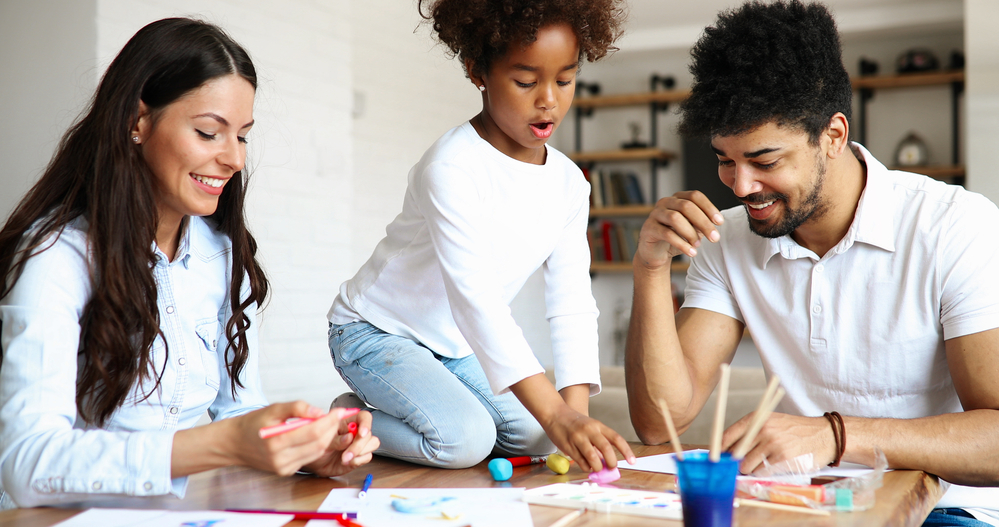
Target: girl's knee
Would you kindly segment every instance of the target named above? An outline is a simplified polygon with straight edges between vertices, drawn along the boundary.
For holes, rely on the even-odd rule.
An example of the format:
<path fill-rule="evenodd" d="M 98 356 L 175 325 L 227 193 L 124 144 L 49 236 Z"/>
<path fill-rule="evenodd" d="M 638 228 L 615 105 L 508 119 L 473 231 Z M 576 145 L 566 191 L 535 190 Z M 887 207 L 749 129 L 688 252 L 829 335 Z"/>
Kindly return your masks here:
<path fill-rule="evenodd" d="M 483 419 L 470 416 L 462 416 L 452 429 L 452 434 L 442 434 L 437 443 L 431 449 L 435 453 L 429 461 L 435 466 L 455 469 L 471 467 L 485 460 L 492 452 L 496 442 L 497 435 L 495 425 L 490 418 Z"/>
<path fill-rule="evenodd" d="M 512 455 L 547 455 L 555 452 L 556 448 L 542 427 L 534 419 L 526 419 L 517 422 L 509 427 L 506 432 L 499 435 L 497 445 L 501 451 L 505 451 Z"/>

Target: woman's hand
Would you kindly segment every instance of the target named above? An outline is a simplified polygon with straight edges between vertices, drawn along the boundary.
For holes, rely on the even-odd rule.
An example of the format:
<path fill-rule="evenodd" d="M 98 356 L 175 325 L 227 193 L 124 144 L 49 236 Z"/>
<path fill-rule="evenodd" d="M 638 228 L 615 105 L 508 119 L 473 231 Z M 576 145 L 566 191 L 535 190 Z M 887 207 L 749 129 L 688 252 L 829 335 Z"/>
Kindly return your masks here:
<path fill-rule="evenodd" d="M 338 408 L 328 413 L 303 401 L 276 404 L 239 416 L 219 421 L 209 425 L 175 432 L 172 454 L 172 478 L 180 477 L 225 466 L 236 465 L 247 466 L 284 476 L 293 474 L 302 467 L 329 455 L 329 450 L 335 447 L 343 416 L 350 410 Z M 264 439 L 260 437 L 260 429 L 282 423 L 291 418 L 311 418 L 313 422 L 296 429 Z M 354 450 L 355 457 L 362 452 Z"/>
<path fill-rule="evenodd" d="M 318 476 L 327 477 L 334 477 L 348 472 L 371 461 L 373 453 L 380 445 L 379 439 L 371 434 L 371 427 L 372 417 L 369 412 L 363 411 L 353 416 L 341 420 L 337 435 L 320 458 L 302 467 Z M 357 423 L 356 435 L 349 432 L 348 427 L 350 423 Z"/>

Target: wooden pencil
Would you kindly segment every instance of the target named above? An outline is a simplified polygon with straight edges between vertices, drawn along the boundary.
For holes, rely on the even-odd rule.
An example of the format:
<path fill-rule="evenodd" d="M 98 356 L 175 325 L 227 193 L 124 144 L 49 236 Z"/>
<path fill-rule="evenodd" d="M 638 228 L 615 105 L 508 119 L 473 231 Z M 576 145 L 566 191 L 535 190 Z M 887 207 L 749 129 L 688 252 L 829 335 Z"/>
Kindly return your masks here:
<path fill-rule="evenodd" d="M 713 426 L 710 438 L 709 455 L 709 461 L 716 462 L 720 461 L 722 435 L 723 433 L 730 378 L 730 366 L 726 362 L 720 365 L 721 375 L 718 390 Z"/>
<path fill-rule="evenodd" d="M 756 436 L 762 427 L 784 395 L 785 393 L 784 388 L 778 388 L 771 400 L 762 405 L 763 407 L 762 411 L 757 411 L 752 420 L 745 434 L 736 446 L 732 453 L 732 457 L 736 459 L 742 459 L 752 447 Z"/>
<path fill-rule="evenodd" d="M 830 516 L 830 511 L 819 509 L 813 509 L 808 507 L 780 504 L 764 501 L 737 498 L 735 501 L 740 506 L 747 506 L 777 510 L 824 516 Z"/>
<path fill-rule="evenodd" d="M 584 508 L 575 510 L 563 516 L 551 524 L 550 527 L 565 527 L 574 521 L 585 513 L 586 509 Z"/>
<path fill-rule="evenodd" d="M 662 409 L 665 422 L 669 436 L 671 445 L 672 445 L 675 453 L 676 459 L 683 460 L 683 449 L 681 444 L 673 421 L 668 406 L 664 405 Z"/>

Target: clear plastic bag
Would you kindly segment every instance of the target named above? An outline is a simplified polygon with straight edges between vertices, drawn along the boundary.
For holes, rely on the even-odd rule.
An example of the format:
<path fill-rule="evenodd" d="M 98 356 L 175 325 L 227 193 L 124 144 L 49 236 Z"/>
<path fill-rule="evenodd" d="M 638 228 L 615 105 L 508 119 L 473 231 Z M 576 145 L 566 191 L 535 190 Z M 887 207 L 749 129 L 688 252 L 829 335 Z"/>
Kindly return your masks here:
<path fill-rule="evenodd" d="M 860 476 L 837 478 L 827 483 L 819 483 L 812 478 L 817 475 L 818 470 L 813 463 L 812 454 L 807 454 L 773 465 L 764 460 L 764 468 L 755 477 L 741 478 L 737 481 L 737 490 L 740 494 L 771 502 L 834 511 L 863 511 L 873 507 L 875 500 L 875 490 L 882 486 L 884 473 L 887 469 L 887 460 L 881 449 L 875 449 L 875 465 L 872 472 Z M 834 478 L 815 478 L 819 480 Z"/>

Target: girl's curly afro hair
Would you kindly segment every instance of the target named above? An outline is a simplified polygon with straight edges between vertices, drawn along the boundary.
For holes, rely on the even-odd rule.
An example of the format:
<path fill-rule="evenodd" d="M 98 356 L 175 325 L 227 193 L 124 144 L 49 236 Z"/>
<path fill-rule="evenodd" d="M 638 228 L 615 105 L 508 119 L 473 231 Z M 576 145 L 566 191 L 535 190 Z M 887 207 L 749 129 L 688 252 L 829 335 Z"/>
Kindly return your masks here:
<path fill-rule="evenodd" d="M 693 61 L 689 69 L 694 77 L 691 96 L 681 104 L 682 118 L 678 132 L 687 137 L 729 136 L 744 133 L 769 122 L 798 128 L 808 133 L 813 145 L 836 112 L 840 112 L 850 119 L 852 91 L 849 76 L 842 63 L 840 42 L 835 23 L 827 9 L 821 4 L 803 4 L 798 0 L 782 1 L 772 3 L 750 2 L 737 9 L 721 13 L 715 26 L 709 27 L 691 51 Z"/>
<path fill-rule="evenodd" d="M 585 59 L 591 62 L 599 59 L 615 49 L 612 44 L 622 33 L 621 27 L 625 17 L 622 0 L 418 0 L 421 17 L 430 21 L 439 41 L 464 63 L 471 61 L 474 75 L 485 75 L 494 61 L 505 54 L 510 45 L 527 46 L 535 41 L 539 29 L 551 24 L 564 23 L 570 26 L 579 40 L 579 61 Z"/>

